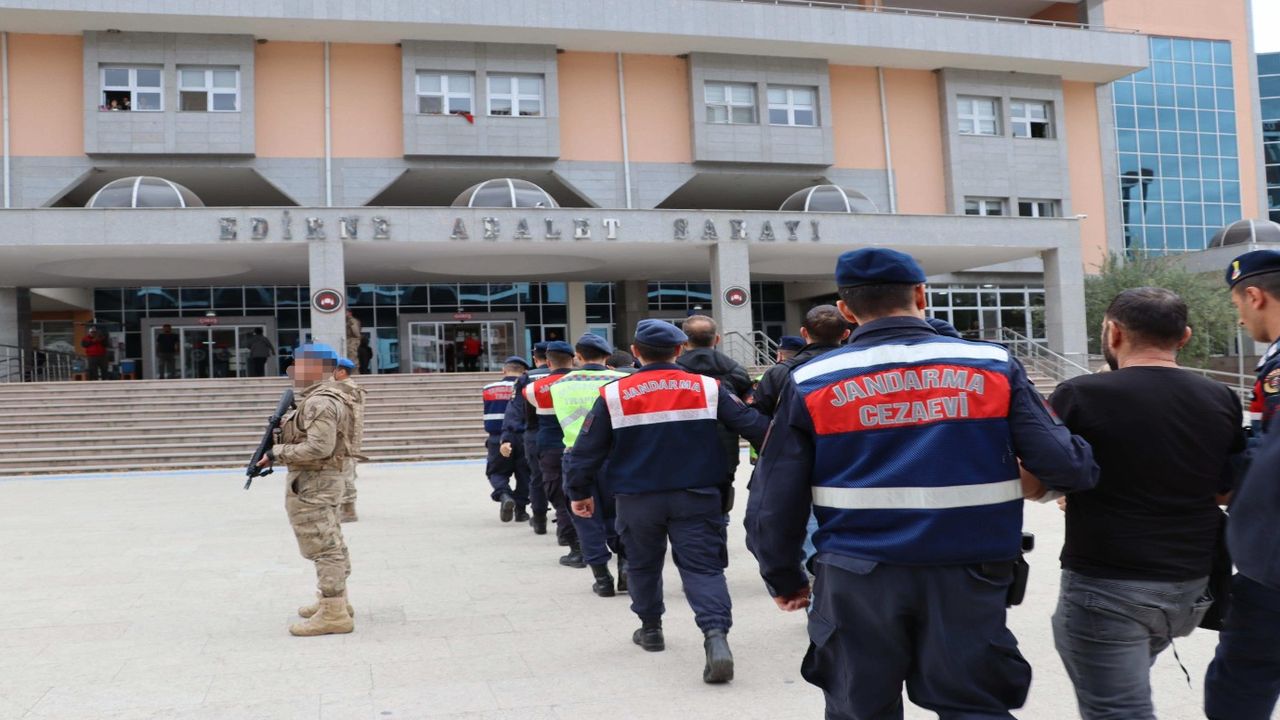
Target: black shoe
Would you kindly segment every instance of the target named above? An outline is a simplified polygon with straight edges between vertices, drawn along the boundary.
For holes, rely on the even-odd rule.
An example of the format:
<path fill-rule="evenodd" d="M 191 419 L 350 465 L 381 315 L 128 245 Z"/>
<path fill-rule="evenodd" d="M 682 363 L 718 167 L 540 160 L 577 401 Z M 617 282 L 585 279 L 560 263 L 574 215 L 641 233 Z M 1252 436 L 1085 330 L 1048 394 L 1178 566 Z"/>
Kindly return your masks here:
<path fill-rule="evenodd" d="M 603 565 L 592 565 L 591 567 L 595 580 L 591 590 L 598 596 L 603 597 L 615 597 L 614 579 L 609 570 L 607 564 Z"/>
<path fill-rule="evenodd" d="M 618 557 L 618 575 L 616 587 L 619 593 L 628 593 L 628 588 L 627 563 L 624 558 Z"/>
<path fill-rule="evenodd" d="M 524 507 L 517 507 L 515 511 L 514 520 L 517 522 L 523 523 L 530 520 L 530 515 Z"/>
<path fill-rule="evenodd" d="M 725 630 L 715 629 L 706 632 L 704 646 L 706 657 L 706 663 L 703 676 L 704 682 L 711 684 L 718 684 L 730 682 L 734 675 L 734 664 L 733 657 L 727 642 L 727 634 Z"/>
<path fill-rule="evenodd" d="M 530 524 L 533 529 L 534 534 L 539 535 L 543 535 L 547 534 L 547 520 L 546 513 L 539 513 L 535 512 L 529 521 Z"/>
<path fill-rule="evenodd" d="M 508 494 L 504 494 L 501 498 L 500 509 L 500 520 L 504 523 L 508 523 L 512 521 L 515 513 L 515 503 L 514 498 Z"/>
<path fill-rule="evenodd" d="M 575 543 L 571 544 L 569 553 L 561 557 L 559 561 L 561 565 L 568 567 L 579 569 L 586 568 L 587 566 L 582 555 L 580 547 Z"/>
<path fill-rule="evenodd" d="M 648 626 L 642 627 L 634 631 L 633 636 L 633 642 L 638 645 L 647 652 L 660 652 L 665 650 L 665 642 L 663 632 L 660 625 L 655 627 Z"/>

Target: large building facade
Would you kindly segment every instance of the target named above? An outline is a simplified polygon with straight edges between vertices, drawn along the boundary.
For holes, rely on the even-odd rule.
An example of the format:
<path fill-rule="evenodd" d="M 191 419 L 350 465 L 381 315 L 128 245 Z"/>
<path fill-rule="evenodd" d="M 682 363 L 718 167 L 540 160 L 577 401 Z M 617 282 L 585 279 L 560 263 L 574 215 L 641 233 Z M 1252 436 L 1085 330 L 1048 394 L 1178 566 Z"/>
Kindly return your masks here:
<path fill-rule="evenodd" d="M 168 323 L 181 333 L 181 375 L 195 377 L 243 374 L 249 335 L 260 328 L 282 352 L 310 337 L 340 343 L 348 307 L 362 323 L 381 373 L 453 369 L 462 337 L 480 335 L 488 365 L 541 339 L 595 331 L 622 343 L 637 319 L 707 312 L 719 318 L 729 350 L 747 362 L 764 337 L 794 332 L 807 305 L 831 298 L 833 258 L 848 248 L 884 244 L 917 254 L 931 276 L 931 311 L 967 332 L 1009 328 L 1071 356 L 1084 353 L 1083 277 L 1114 251 L 1172 253 L 1201 249 L 1218 225 L 1265 213 L 1267 195 L 1248 1 L 1144 0 L 912 0 L 908 10 L 871 2 L 823 3 L 723 0 L 475 0 L 466 3 L 168 2 L 81 0 L 56 4 L 1 0 L 4 210 L 0 212 L 0 346 L 72 350 L 91 321 L 110 329 L 118 358 L 153 377 L 155 332 Z M 152 201 L 148 185 L 123 178 L 154 176 L 189 189 L 186 202 Z M 496 183 L 498 200 L 471 188 L 499 177 L 534 183 L 545 198 L 523 201 L 515 183 Z M 833 208 L 805 191 L 826 184 L 840 187 L 850 202 Z"/>

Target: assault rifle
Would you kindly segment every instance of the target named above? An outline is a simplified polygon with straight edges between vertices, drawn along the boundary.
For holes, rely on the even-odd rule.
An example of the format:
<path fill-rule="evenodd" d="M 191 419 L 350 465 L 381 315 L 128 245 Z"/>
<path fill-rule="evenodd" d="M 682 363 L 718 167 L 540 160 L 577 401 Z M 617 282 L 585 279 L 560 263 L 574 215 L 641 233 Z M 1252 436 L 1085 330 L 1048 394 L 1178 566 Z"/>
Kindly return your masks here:
<path fill-rule="evenodd" d="M 275 440 L 275 433 L 279 428 L 283 417 L 293 405 L 294 399 L 293 388 L 288 388 L 282 394 L 274 414 L 269 419 L 263 437 L 252 456 L 246 469 L 246 482 L 243 489 L 248 490 L 255 478 L 272 474 L 273 470 L 271 466 L 264 468 L 258 466 L 259 461 L 273 448 Z"/>

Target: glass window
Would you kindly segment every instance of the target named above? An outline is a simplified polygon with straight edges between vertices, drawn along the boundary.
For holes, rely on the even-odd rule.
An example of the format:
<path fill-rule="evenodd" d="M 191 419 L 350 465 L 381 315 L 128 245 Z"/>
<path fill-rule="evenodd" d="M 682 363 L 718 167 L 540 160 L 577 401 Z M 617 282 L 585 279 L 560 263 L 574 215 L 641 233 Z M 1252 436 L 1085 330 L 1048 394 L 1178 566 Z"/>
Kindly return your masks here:
<path fill-rule="evenodd" d="M 240 107 L 239 88 L 239 68 L 220 68 L 178 67 L 179 89 L 179 110 L 186 112 L 238 112 Z"/>
<path fill-rule="evenodd" d="M 706 122 L 717 124 L 753 124 L 757 123 L 756 108 L 756 85 L 741 83 L 706 82 L 704 86 L 704 97 Z"/>
<path fill-rule="evenodd" d="M 158 112 L 163 110 L 163 89 L 161 68 L 155 67 L 102 66 L 100 74 L 101 84 L 100 111 L 135 111 Z"/>
<path fill-rule="evenodd" d="M 1010 105 L 1010 127 L 1014 137 L 1029 138 L 1053 138 L 1051 122 L 1051 103 L 1041 101 L 1011 100 Z M 1142 112 L 1151 112 L 1151 123 L 1154 124 L 1154 112 L 1144 109 L 1139 116 L 1140 123 Z"/>
<path fill-rule="evenodd" d="M 965 198 L 965 214 L 973 216 L 1002 216 L 1006 214 L 1005 209 L 1005 200 L 997 198 Z"/>
<path fill-rule="evenodd" d="M 1020 217 L 1027 217 L 1046 218 L 1059 216 L 1059 201 L 1055 200 L 1020 200 L 1018 204 L 1019 214 Z"/>
<path fill-rule="evenodd" d="M 468 114 L 473 112 L 474 77 L 470 74 L 452 74 L 424 71 L 418 71 L 416 77 L 419 114 Z M 510 83 L 505 84 L 509 91 Z"/>
<path fill-rule="evenodd" d="M 770 86 L 768 88 L 769 112 L 769 123 L 774 125 L 813 127 L 817 125 L 816 107 L 817 88 L 806 87 Z"/>
<path fill-rule="evenodd" d="M 540 75 L 503 75 L 489 74 L 488 79 L 488 114 L 495 116 L 543 117 L 544 78 Z"/>
<path fill-rule="evenodd" d="M 958 128 L 960 134 L 994 136 L 1000 134 L 999 130 L 997 109 L 999 102 L 996 98 L 970 97 L 958 97 Z"/>

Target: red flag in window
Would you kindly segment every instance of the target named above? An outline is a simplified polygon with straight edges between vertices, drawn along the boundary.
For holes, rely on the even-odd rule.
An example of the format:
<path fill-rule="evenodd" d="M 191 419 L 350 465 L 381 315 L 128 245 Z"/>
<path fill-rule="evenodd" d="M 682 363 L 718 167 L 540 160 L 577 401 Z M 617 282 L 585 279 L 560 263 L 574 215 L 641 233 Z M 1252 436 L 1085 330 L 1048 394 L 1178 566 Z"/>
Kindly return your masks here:
<path fill-rule="evenodd" d="M 469 124 L 474 124 L 475 121 L 474 116 L 472 113 L 464 111 L 457 113 L 466 119 Z"/>

